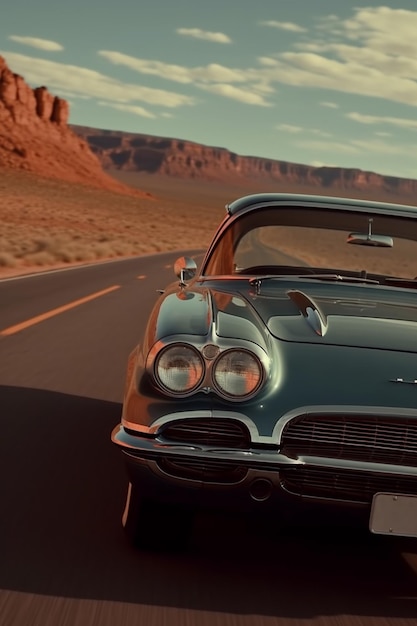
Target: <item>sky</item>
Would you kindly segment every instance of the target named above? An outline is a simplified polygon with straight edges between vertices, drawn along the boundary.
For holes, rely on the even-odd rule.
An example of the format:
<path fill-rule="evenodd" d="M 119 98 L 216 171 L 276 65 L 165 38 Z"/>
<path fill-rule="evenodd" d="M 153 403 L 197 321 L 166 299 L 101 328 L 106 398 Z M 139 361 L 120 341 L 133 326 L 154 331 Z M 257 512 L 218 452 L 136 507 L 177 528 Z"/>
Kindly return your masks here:
<path fill-rule="evenodd" d="M 263 157 L 318 166 L 340 166 L 417 179 L 417 0 L 276 0 L 12 0 L 3 0 L 0 24 L 0 52 L 13 72 L 22 75 L 32 87 L 45 85 L 51 92 L 70 101 L 70 124 L 183 139 L 226 149 L 242 155 Z"/>

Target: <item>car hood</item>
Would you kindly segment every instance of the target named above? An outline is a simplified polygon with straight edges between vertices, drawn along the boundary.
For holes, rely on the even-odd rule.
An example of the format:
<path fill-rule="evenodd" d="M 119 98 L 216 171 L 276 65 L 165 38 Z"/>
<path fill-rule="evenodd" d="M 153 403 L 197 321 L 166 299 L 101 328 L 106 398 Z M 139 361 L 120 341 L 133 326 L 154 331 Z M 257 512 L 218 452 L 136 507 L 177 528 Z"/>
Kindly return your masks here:
<path fill-rule="evenodd" d="M 305 285 L 299 288 L 288 288 L 268 291 L 263 288 L 260 294 L 247 293 L 248 300 L 261 318 L 273 336 L 282 340 L 299 342 L 417 352 L 417 296 L 411 292 L 404 294 L 398 290 L 386 289 L 337 286 L 330 290 L 328 285 L 310 287 Z"/>
<path fill-rule="evenodd" d="M 171 335 L 208 335 L 214 327 L 217 337 L 248 340 L 264 346 L 271 336 L 283 341 L 417 352 L 417 295 L 415 291 L 366 286 L 311 283 L 304 282 L 294 287 L 294 281 L 266 282 L 258 293 L 248 281 L 221 281 L 208 283 L 201 283 L 183 291 L 174 290 L 165 294 L 158 308 L 157 322 L 152 341 Z"/>

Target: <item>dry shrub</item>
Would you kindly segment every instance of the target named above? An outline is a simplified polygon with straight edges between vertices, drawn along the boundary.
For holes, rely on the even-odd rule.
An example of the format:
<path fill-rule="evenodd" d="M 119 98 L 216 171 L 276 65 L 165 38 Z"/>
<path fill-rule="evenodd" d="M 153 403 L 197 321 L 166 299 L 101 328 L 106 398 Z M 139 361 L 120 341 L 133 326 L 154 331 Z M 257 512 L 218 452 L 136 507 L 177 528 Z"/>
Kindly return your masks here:
<path fill-rule="evenodd" d="M 17 261 L 15 257 L 11 254 L 7 252 L 0 252 L 0 267 L 7 268 L 11 268 L 16 267 L 17 263 Z"/>
<path fill-rule="evenodd" d="M 56 262 L 56 258 L 50 253 L 46 251 L 39 251 L 29 254 L 25 255 L 25 264 L 29 265 L 42 266 L 47 266 L 51 265 Z"/>

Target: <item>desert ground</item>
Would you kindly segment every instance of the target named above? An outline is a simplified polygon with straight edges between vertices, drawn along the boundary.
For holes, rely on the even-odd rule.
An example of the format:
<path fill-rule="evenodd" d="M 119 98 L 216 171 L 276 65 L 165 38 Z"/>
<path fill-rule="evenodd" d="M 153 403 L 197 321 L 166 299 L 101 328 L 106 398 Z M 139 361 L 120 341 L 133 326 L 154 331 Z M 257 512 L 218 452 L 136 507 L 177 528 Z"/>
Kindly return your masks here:
<path fill-rule="evenodd" d="M 187 184 L 150 176 L 136 177 L 136 186 L 151 191 L 152 199 L 146 199 L 99 190 L 81 185 L 46 179 L 24 172 L 0 170 L 0 277 L 78 263 L 88 263 L 112 258 L 133 256 L 172 250 L 204 247 L 209 241 L 216 226 L 225 214 L 224 203 L 233 198 L 226 189 L 219 190 L 208 185 L 197 185 L 193 182 Z"/>
<path fill-rule="evenodd" d="M 90 263 L 113 258 L 135 256 L 173 250 L 204 248 L 209 242 L 217 226 L 225 214 L 225 204 L 242 195 L 260 191 L 285 191 L 337 195 L 341 193 L 316 189 L 282 189 L 273 184 L 242 182 L 232 184 L 195 180 L 185 180 L 146 174 L 113 172 L 115 177 L 132 186 L 151 193 L 151 199 L 119 194 L 66 182 L 38 177 L 27 172 L 2 169 L 0 173 L 0 278 L 8 276 L 75 264 Z M 348 195 L 355 197 L 372 197 L 378 200 L 391 200 L 409 203 L 410 199 L 388 197 L 381 193 L 379 197 L 359 191 Z"/>

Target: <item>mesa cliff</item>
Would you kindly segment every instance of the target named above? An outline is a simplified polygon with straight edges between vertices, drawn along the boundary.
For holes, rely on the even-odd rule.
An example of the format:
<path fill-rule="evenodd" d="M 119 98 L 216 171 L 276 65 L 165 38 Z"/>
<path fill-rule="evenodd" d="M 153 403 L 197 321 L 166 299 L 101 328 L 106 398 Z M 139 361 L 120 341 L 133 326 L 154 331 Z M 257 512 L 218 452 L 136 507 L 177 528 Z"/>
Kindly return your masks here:
<path fill-rule="evenodd" d="M 44 177 L 73 182 L 117 192 L 149 197 L 149 194 L 125 185 L 110 174 L 114 170 L 164 175 L 181 179 L 193 179 L 247 185 L 252 183 L 274 185 L 280 190 L 296 186 L 300 191 L 304 186 L 306 192 L 340 194 L 348 191 L 357 194 L 363 192 L 405 197 L 417 194 L 417 180 L 383 175 L 355 168 L 319 167 L 253 156 L 243 156 L 221 147 L 208 146 L 185 140 L 86 127 L 69 124 L 69 105 L 67 101 L 50 93 L 45 85 L 32 89 L 23 78 L 10 70 L 4 58 L 0 56 L 0 167 L 28 171 Z"/>
<path fill-rule="evenodd" d="M 139 194 L 139 190 L 134 190 L 122 184 L 103 171 L 100 161 L 90 148 L 87 142 L 74 132 L 68 125 L 69 113 L 69 106 L 67 101 L 51 94 L 45 86 L 33 89 L 25 82 L 24 78 L 10 70 L 4 58 L 0 56 L 0 167 L 31 172 L 45 177 L 83 184 L 121 193 Z"/>
<path fill-rule="evenodd" d="M 228 182 L 251 181 L 277 183 L 281 188 L 286 185 L 304 186 L 314 193 L 320 193 L 319 188 L 336 191 L 351 190 L 386 193 L 401 196 L 409 196 L 417 193 L 417 180 L 387 176 L 359 169 L 336 167 L 318 167 L 252 156 L 241 156 L 224 148 L 208 146 L 184 140 L 77 126 L 72 126 L 75 132 L 87 141 L 99 159 L 104 169 L 167 175 L 175 177 Z"/>

